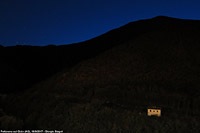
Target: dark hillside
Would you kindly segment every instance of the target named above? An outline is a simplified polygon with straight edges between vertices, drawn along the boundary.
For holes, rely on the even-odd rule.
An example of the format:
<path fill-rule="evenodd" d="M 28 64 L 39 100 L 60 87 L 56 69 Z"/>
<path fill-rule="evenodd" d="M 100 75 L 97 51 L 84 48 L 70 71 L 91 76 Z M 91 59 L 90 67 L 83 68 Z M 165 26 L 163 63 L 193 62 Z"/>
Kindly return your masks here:
<path fill-rule="evenodd" d="M 200 21 L 184 20 L 166 17 L 157 17 L 152 19 L 139 21 L 131 23 L 87 42 L 81 43 L 80 53 L 88 51 L 92 56 L 86 58 L 75 65 L 70 69 L 66 68 L 40 83 L 36 84 L 30 89 L 18 94 L 13 94 L 9 96 L 2 98 L 3 108 L 6 116 L 0 119 L 10 121 L 10 125 L 5 122 L 3 124 L 13 128 L 12 123 L 19 126 L 16 128 L 31 129 L 58 129 L 71 132 L 123 132 L 200 132 L 200 118 L 200 97 L 199 99 L 200 90 Z M 162 108 L 163 113 L 161 118 L 146 117 L 146 109 L 149 106 L 158 106 Z M 99 48 L 96 52 L 96 48 Z"/>
<path fill-rule="evenodd" d="M 7 68 L 1 68 L 0 73 L 5 73 L 5 71 L 9 71 L 10 67 L 14 72 L 0 75 L 0 79 L 7 79 L 7 83 L 4 83 L 4 80 L 0 80 L 0 92 L 15 92 L 26 89 L 36 83 L 41 81 L 54 74 L 60 71 L 64 68 L 70 68 L 76 64 L 81 61 L 95 56 L 112 47 L 128 41 L 149 32 L 161 30 L 176 27 L 176 29 L 185 28 L 183 29 L 192 28 L 193 30 L 198 29 L 198 21 L 191 21 L 181 20 L 173 18 L 159 16 L 150 20 L 143 20 L 130 23 L 124 26 L 117 29 L 111 31 L 105 34 L 85 42 L 70 45 L 56 46 L 51 45 L 44 47 L 23 46 L 3 47 L 0 48 L 0 54 L 1 64 L 4 66 L 10 66 Z M 16 80 L 17 84 L 13 82 L 13 77 L 19 77 Z"/>

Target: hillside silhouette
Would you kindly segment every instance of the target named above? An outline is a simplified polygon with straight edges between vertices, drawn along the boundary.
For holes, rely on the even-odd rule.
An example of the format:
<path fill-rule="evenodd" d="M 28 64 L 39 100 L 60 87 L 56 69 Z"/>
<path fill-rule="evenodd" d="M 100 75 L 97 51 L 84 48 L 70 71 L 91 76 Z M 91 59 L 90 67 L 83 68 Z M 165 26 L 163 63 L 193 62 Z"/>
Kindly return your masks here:
<path fill-rule="evenodd" d="M 139 132 L 200 132 L 200 101 L 199 97 L 200 91 L 200 21 L 196 20 L 185 20 L 162 16 L 159 16 L 154 18 L 133 22 L 88 41 L 76 44 L 69 45 L 40 47 L 24 46 L 6 47 L 0 48 L 1 52 L 2 64 L 1 69 L 8 80 L 7 92 L 19 92 L 17 93 L 2 95 L 1 101 L 2 105 L 2 109 L 1 126 L 8 129 L 58 129 L 70 132 L 78 132 L 82 131 L 87 132 L 118 132 L 123 131 L 128 132 L 132 131 Z M 157 118 L 146 116 L 146 110 L 148 106 L 158 106 L 162 108 L 162 118 Z M 0 82 L 4 83 L 3 76 Z M 24 90 L 20 92 L 20 86 Z M 8 86 L 11 82 L 13 86 Z"/>
<path fill-rule="evenodd" d="M 86 59 L 94 57 L 99 54 L 106 50 L 135 38 L 148 32 L 165 28 L 166 24 L 162 24 L 164 23 L 171 24 L 170 19 L 174 20 L 176 19 L 162 16 L 154 18 L 156 20 L 147 21 L 143 20 L 130 23 L 117 29 L 111 31 L 88 41 L 83 42 L 76 44 L 58 46 L 50 45 L 45 47 L 33 46 L 25 46 L 21 45 L 8 47 L 0 47 L 0 55 L 2 67 L 0 70 L 1 75 L 0 76 L 0 93 L 10 93 L 15 92 L 26 89 L 30 87 L 36 83 L 41 81 L 58 72 L 65 68 L 70 68 L 79 62 Z M 165 23 L 163 19 L 168 19 Z M 161 23 L 157 21 L 162 21 Z"/>
<path fill-rule="evenodd" d="M 1 72 L 0 79 L 0 92 L 6 93 L 11 92 L 15 92 L 26 89 L 30 87 L 34 84 L 41 81 L 65 68 L 70 68 L 82 60 L 84 60 L 93 57 L 106 50 L 140 35 L 147 31 L 145 30 L 150 30 L 157 27 L 150 27 L 144 22 L 134 22 L 134 24 L 129 24 L 122 28 L 116 29 L 105 34 L 85 42 L 80 43 L 76 44 L 57 46 L 51 45 L 45 47 L 33 46 L 25 46 L 21 45 L 8 47 L 0 47 L 0 55 L 2 67 L 0 70 Z M 14 82 L 12 77 L 16 77 Z M 6 79 L 6 82 L 3 81 Z M 137 27 L 143 27 L 141 28 Z"/>

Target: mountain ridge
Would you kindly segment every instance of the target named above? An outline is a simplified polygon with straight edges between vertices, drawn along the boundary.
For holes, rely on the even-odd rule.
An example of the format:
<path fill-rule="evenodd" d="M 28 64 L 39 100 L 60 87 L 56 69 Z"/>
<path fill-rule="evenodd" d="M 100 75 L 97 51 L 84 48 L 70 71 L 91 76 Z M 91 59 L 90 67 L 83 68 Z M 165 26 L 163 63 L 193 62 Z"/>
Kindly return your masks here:
<path fill-rule="evenodd" d="M 119 131 L 136 131 L 141 128 L 140 132 L 149 131 L 176 132 L 180 131 L 199 132 L 199 124 L 200 116 L 199 112 L 200 106 L 199 102 L 200 86 L 200 41 L 199 37 L 200 31 L 200 25 L 199 21 L 177 20 L 168 22 L 158 21 L 154 19 L 148 19 L 135 22 L 126 25 L 94 39 L 78 44 L 86 47 L 78 49 L 81 51 L 93 50 L 91 55 L 96 55 L 78 61 L 70 68 L 66 67 L 60 71 L 28 89 L 20 93 L 9 95 L 2 100 L 3 106 L 3 111 L 15 120 L 14 124 L 18 123 L 18 128 L 29 129 L 58 129 L 71 132 L 86 131 L 97 131 L 104 132 L 108 131 L 112 132 Z M 162 119 L 150 118 L 146 116 L 146 107 L 155 105 L 162 107 Z M 70 47 L 77 49 L 76 45 L 71 45 Z M 62 48 L 66 46 L 58 46 Z M 93 53 L 100 52 L 97 54 Z"/>
<path fill-rule="evenodd" d="M 51 45 L 42 47 L 40 46 L 24 46 L 22 45 L 6 47 L 1 47 L 0 52 L 1 59 L 9 65 L 14 67 L 11 68 L 19 72 L 22 76 L 21 78 L 28 79 L 24 84 L 20 82 L 20 86 L 10 86 L 16 89 L 11 89 L 8 85 L 4 85 L 0 88 L 6 88 L 0 91 L 3 92 L 11 92 L 18 88 L 22 88 L 22 90 L 31 87 L 34 83 L 39 82 L 43 80 L 49 76 L 52 75 L 66 67 L 70 68 L 71 67 L 80 61 L 97 55 L 102 52 L 113 47 L 133 38 L 141 35 L 145 33 L 145 31 L 154 30 L 158 30 L 160 26 L 156 26 L 156 23 L 152 28 L 147 25 L 151 24 L 151 18 L 147 22 L 141 21 L 137 21 L 126 25 L 116 29 L 110 31 L 102 35 L 90 40 L 83 42 L 75 44 L 59 46 L 55 46 Z M 9 82 L 9 77 L 12 77 L 12 73 L 7 76 Z M 67 64 L 65 60 L 70 60 Z M 50 58 L 47 62 L 46 58 Z M 40 74 L 40 78 L 36 77 Z M 53 65 L 52 62 L 56 62 Z M 43 66 L 42 70 L 40 66 Z M 72 61 L 72 57 L 73 59 L 75 61 Z M 11 82 L 7 84 L 12 84 Z M 142 28 L 137 27 L 143 27 Z M 5 83 L 0 83 L 3 84 Z"/>

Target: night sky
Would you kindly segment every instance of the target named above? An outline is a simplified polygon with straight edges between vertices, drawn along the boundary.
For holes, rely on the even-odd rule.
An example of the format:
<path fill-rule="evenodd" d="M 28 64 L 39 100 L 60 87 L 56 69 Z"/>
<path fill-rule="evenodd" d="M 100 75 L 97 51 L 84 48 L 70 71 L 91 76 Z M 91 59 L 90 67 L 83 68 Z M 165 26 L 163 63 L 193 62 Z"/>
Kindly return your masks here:
<path fill-rule="evenodd" d="M 58 45 L 65 44 L 69 44 L 84 41 L 100 35 L 113 29 L 133 21 L 150 18 L 161 15 L 179 18 L 190 19 L 200 19 L 200 0 L 183 0 L 179 1 L 175 0 L 168 1 L 170 0 L 0 0 L 0 44 L 4 46 L 19 45 L 38 45 L 42 46 L 52 44 Z"/>

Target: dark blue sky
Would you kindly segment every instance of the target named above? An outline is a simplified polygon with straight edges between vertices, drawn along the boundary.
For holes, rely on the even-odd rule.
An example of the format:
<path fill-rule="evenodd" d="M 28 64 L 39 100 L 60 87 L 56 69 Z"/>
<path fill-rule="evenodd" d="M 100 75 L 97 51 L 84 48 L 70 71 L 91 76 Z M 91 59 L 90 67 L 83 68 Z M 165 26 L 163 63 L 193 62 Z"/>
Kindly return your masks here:
<path fill-rule="evenodd" d="M 130 22 L 142 19 L 151 18 L 159 15 L 163 15 L 173 17 L 189 19 L 200 19 L 200 6 L 199 8 L 200 2 L 199 0 L 153 0 L 0 0 L 0 44 L 4 46 L 17 45 L 43 45 L 54 44 L 58 45 L 63 44 L 68 44 L 87 40 L 102 34 L 108 31 L 121 26 Z"/>

